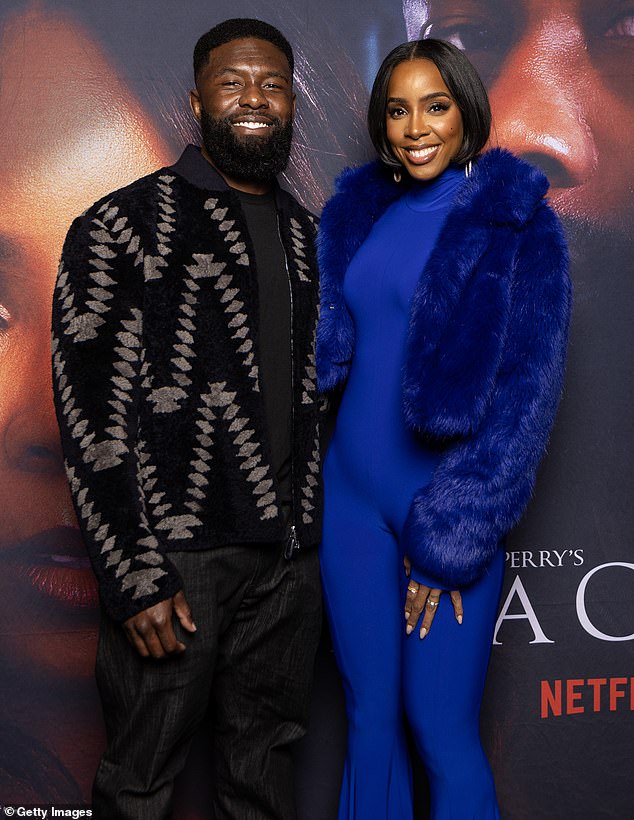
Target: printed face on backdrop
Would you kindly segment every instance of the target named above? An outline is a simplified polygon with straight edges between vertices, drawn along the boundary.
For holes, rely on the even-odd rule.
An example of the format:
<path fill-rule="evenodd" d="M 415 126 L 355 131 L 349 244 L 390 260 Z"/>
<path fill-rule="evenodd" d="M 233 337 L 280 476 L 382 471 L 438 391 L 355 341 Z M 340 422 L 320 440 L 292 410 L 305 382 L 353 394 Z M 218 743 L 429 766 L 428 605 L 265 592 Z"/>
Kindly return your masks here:
<path fill-rule="evenodd" d="M 211 51 L 208 63 L 202 67 L 196 80 L 196 89 L 189 95 L 192 110 L 201 127 L 204 150 L 207 156 L 228 180 L 251 180 L 267 182 L 285 169 L 290 154 L 295 103 L 290 68 L 285 54 L 270 42 L 255 38 L 241 38 L 216 47 Z"/>
<path fill-rule="evenodd" d="M 394 155 L 412 178 L 421 181 L 434 179 L 444 171 L 461 149 L 463 138 L 463 127 L 461 113 L 435 64 L 429 60 L 418 59 L 400 62 L 393 70 L 389 80 L 386 113 L 386 134 Z"/>
<path fill-rule="evenodd" d="M 634 90 L 629 69 L 634 57 L 634 7 L 617 0 L 448 0 L 402 0 L 409 40 L 427 36 L 447 40 L 463 50 L 481 74 L 489 93 L 493 114 L 492 139 L 542 167 L 550 179 L 552 202 L 562 216 L 597 227 L 625 231 L 634 211 L 634 180 L 628 171 L 634 148 Z"/>
<path fill-rule="evenodd" d="M 73 218 L 106 192 L 164 164 L 166 149 L 110 66 L 85 32 L 59 16 L 33 11 L 5 20 L 0 33 L 0 114 L 3 124 L 0 157 L 0 596 L 0 657 L 3 669 L 34 686 L 37 680 L 56 681 L 91 680 L 94 665 L 97 602 L 96 587 L 76 524 L 64 470 L 52 398 L 50 334 L 52 292 L 64 237 Z M 48 731 L 35 703 L 23 719 L 33 721 L 35 733 Z M 22 693 L 17 686 L 8 692 L 18 700 Z M 54 743 L 61 744 L 62 729 Z"/>

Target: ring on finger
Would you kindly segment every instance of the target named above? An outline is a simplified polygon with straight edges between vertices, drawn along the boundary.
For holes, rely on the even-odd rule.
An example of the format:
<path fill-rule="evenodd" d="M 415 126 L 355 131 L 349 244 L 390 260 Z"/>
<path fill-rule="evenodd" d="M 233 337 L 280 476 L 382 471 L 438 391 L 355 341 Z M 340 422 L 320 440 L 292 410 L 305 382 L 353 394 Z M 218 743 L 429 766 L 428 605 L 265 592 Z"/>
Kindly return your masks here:
<path fill-rule="evenodd" d="M 440 601 L 436 600 L 428 599 L 426 603 L 428 607 L 434 608 L 438 606 L 439 602 Z"/>
<path fill-rule="evenodd" d="M 418 592 L 418 587 L 408 586 L 408 592 L 415 594 Z"/>

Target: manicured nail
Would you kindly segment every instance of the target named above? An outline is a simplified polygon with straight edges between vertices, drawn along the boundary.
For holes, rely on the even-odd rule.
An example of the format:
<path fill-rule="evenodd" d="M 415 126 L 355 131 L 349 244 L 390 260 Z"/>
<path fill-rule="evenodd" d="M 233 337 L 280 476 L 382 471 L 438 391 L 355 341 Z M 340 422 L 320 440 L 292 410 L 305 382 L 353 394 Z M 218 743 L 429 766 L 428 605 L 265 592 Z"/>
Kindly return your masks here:
<path fill-rule="evenodd" d="M 410 614 L 411 613 L 406 610 L 405 609 L 404 615 L 406 622 L 409 618 Z"/>
<path fill-rule="evenodd" d="M 458 623 L 461 625 L 463 621 L 463 617 L 462 615 L 458 615 L 457 618 Z"/>
<path fill-rule="evenodd" d="M 423 639 L 424 639 L 427 634 L 428 630 L 427 629 L 423 627 L 420 632 L 420 638 Z"/>
<path fill-rule="evenodd" d="M 409 635 L 413 630 L 413 626 L 410 624 L 408 624 L 406 628 L 406 634 Z"/>

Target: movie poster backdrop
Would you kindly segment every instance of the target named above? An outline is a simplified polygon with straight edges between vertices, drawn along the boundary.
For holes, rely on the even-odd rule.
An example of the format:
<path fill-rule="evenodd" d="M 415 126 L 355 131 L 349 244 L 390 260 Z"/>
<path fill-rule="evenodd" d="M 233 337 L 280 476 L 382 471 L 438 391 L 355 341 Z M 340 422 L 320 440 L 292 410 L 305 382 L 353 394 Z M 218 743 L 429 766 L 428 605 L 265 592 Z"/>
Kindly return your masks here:
<path fill-rule="evenodd" d="M 506 543 L 507 570 L 483 710 L 483 736 L 493 767 L 504 819 L 592 820 L 634 818 L 633 758 L 634 672 L 634 557 L 632 553 L 632 350 L 634 113 L 634 6 L 619 0 L 351 0 L 258 0 L 112 0 L 91 3 L 80 0 L 3 0 L 0 17 L 0 806 L 90 806 L 90 784 L 105 739 L 93 674 L 98 618 L 98 594 L 79 535 L 65 479 L 51 396 L 50 303 L 61 246 L 70 221 L 103 194 L 173 160 L 197 134 L 187 105 L 193 45 L 200 34 L 227 16 L 257 16 L 282 28 L 297 50 L 298 112 L 295 145 L 286 183 L 317 214 L 340 169 L 371 157 L 364 125 L 368 89 L 381 58 L 400 41 L 431 36 L 447 39 L 466 52 L 487 83 L 495 116 L 491 143 L 506 146 L 544 168 L 551 182 L 551 201 L 564 220 L 570 243 L 575 300 L 568 372 L 563 402 L 530 509 Z M 345 715 L 337 672 L 325 640 L 317 666 L 311 731 L 297 754 L 297 801 L 302 820 L 334 819 L 345 744 Z M 176 817 L 183 820 L 211 817 L 208 725 L 198 735 L 178 789 Z M 417 817 L 428 817 L 425 775 L 416 767 Z"/>

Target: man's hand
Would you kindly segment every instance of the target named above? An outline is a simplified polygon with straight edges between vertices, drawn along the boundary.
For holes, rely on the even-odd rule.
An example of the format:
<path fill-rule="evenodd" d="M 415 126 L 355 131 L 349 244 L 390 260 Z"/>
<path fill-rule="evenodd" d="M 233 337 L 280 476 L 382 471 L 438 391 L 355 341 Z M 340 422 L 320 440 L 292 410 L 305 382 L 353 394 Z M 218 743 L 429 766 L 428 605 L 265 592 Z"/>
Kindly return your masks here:
<path fill-rule="evenodd" d="M 151 657 L 161 659 L 185 651 L 185 644 L 177 640 L 172 623 L 173 613 L 177 616 L 182 627 L 192 633 L 196 631 L 196 627 L 192 619 L 190 608 L 183 592 L 179 591 L 171 598 L 161 602 L 140 612 L 123 623 L 127 638 L 143 658 Z"/>

